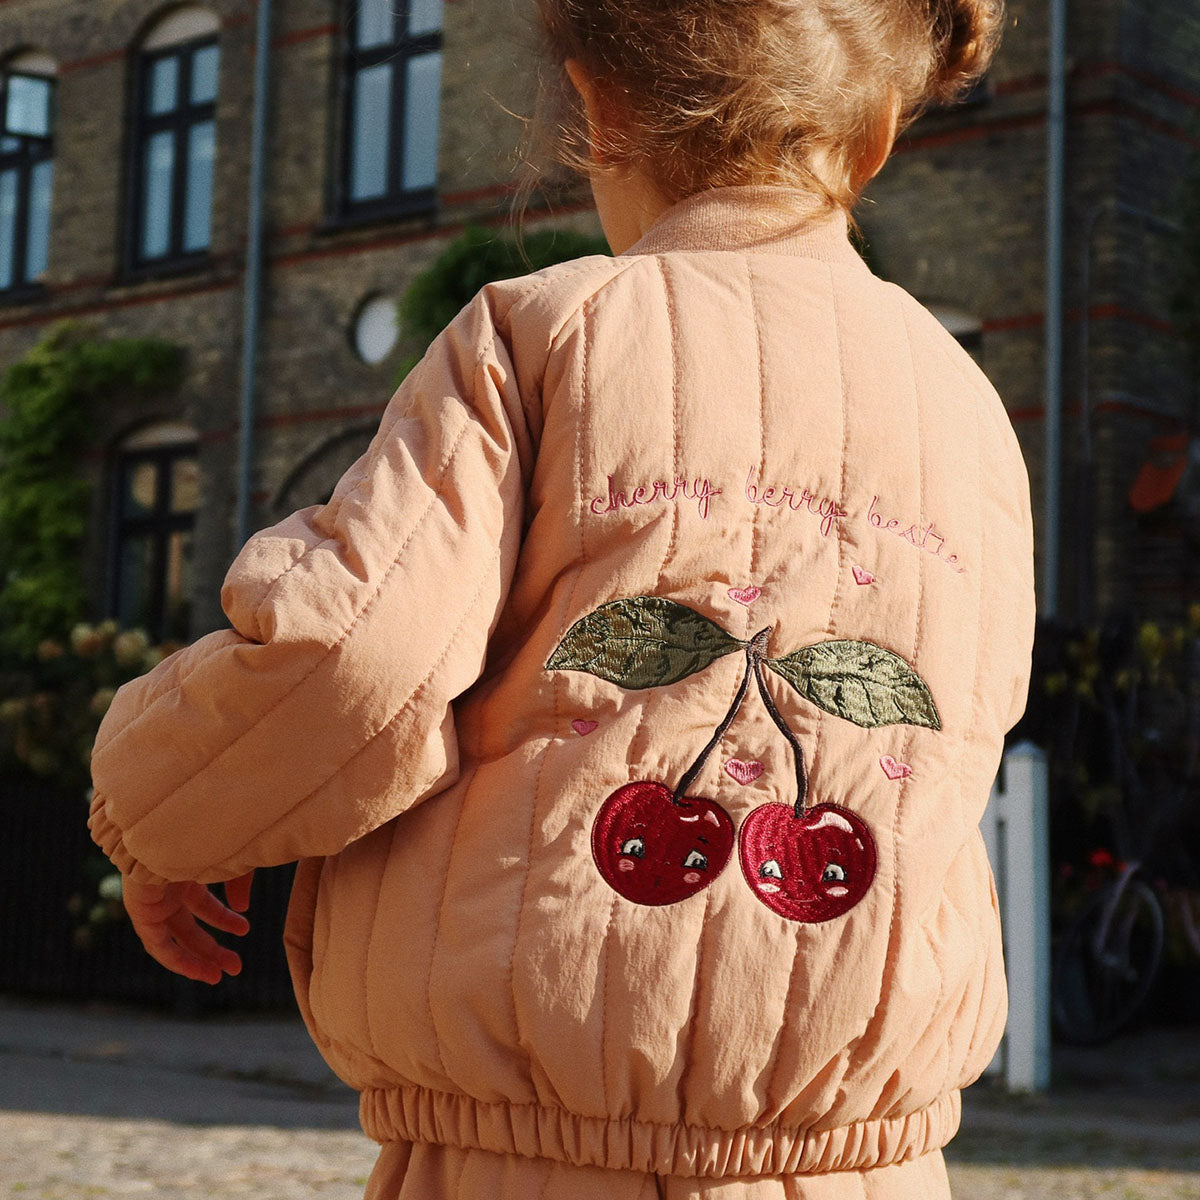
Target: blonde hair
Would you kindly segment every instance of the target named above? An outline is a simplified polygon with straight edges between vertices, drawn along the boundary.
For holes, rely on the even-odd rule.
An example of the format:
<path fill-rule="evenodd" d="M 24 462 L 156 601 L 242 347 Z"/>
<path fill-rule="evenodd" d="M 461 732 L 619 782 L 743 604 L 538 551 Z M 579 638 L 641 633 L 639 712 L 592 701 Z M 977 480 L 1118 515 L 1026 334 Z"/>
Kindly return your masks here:
<path fill-rule="evenodd" d="M 964 92 L 987 68 L 999 37 L 1004 0 L 537 0 L 548 60 L 526 157 L 536 172 L 550 158 L 587 174 L 604 166 L 635 165 L 645 168 L 667 200 L 675 201 L 710 187 L 766 183 L 803 187 L 831 207 L 852 208 L 864 183 L 860 167 L 895 114 L 905 123 L 931 104 L 948 103 Z M 585 113 L 562 65 L 572 58 L 580 63 L 619 112 L 602 145 L 591 147 Z"/>

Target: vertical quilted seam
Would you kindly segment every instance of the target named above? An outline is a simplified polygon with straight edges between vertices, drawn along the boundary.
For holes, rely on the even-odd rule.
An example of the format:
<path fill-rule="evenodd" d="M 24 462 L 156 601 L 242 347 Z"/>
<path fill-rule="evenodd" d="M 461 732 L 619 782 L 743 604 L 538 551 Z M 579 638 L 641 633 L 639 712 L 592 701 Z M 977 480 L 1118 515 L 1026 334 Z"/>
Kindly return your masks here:
<path fill-rule="evenodd" d="M 753 269 L 748 255 L 745 260 L 751 318 L 756 331 L 759 393 L 759 417 L 760 439 L 759 480 L 766 480 L 766 396 L 765 363 L 763 344 L 763 330 L 755 291 Z M 748 579 L 751 584 L 761 584 L 758 578 L 759 538 L 758 522 L 760 505 L 755 505 L 752 512 L 751 555 Z M 751 615 L 748 609 L 745 615 L 746 638 L 752 636 Z"/>
<path fill-rule="evenodd" d="M 364 1012 L 364 1023 L 369 1054 L 377 1058 L 382 1058 L 378 1051 L 371 1020 L 373 992 L 370 986 L 370 964 L 375 960 L 373 946 L 379 927 L 379 919 L 382 911 L 383 891 L 389 864 L 394 861 L 394 850 L 399 822 L 393 819 L 387 854 L 380 865 L 379 879 L 375 902 L 370 909 L 370 923 L 366 940 L 366 951 L 363 957 L 362 968 L 362 988 L 360 994 L 363 998 Z"/>
<path fill-rule="evenodd" d="M 981 686 L 984 677 L 981 668 L 983 640 L 983 598 L 987 593 L 984 586 L 984 574 L 988 567 L 988 524 L 984 510 L 983 465 L 983 423 L 980 403 L 976 400 L 972 405 L 975 417 L 976 478 L 979 482 L 980 509 L 979 516 L 980 546 L 976 571 L 977 581 L 975 609 L 977 615 L 974 671 L 968 729 L 975 729 L 982 705 Z M 961 793 L 970 742 L 969 734 L 964 730 L 962 748 L 959 760 L 956 791 Z M 975 1025 L 967 1044 L 966 1058 L 974 1058 L 977 1039 L 983 1027 L 976 1014 Z M 955 1059 L 951 1058 L 941 1091 L 945 1092 L 951 1085 L 950 1073 Z M 994 1020 L 994 1013 L 985 1026 L 990 1029 Z"/>
<path fill-rule="evenodd" d="M 843 341 L 838 315 L 836 277 L 832 265 L 828 266 L 830 310 L 839 361 L 840 409 L 842 420 L 842 440 L 838 505 L 845 508 L 849 433 L 849 418 L 846 384 L 847 375 Z M 768 1071 L 763 1100 L 770 1105 L 774 1093 L 783 1041 L 782 1031 L 787 1028 L 800 958 L 801 936 L 805 927 L 797 926 L 793 931 L 793 958 L 786 991 L 784 1009 L 780 1019 L 781 1036 L 777 1038 L 774 1054 Z M 841 525 L 837 523 L 838 555 L 838 569 L 827 622 L 827 636 L 831 639 L 835 638 L 837 609 L 841 598 L 845 559 L 844 536 Z M 814 750 L 809 762 L 810 778 L 814 763 L 819 762 L 826 721 L 824 710 L 817 712 L 817 727 L 814 739 Z"/>
<path fill-rule="evenodd" d="M 438 1057 L 439 1066 L 443 1076 L 450 1079 L 441 1050 L 441 1040 L 437 1030 L 433 1002 L 433 975 L 440 939 L 440 932 L 453 862 L 453 851 L 457 842 L 460 823 L 468 801 L 471 788 L 474 784 L 479 770 L 477 764 L 464 788 L 446 858 L 446 868 L 443 876 L 431 949 L 426 986 L 426 1001 L 434 1044 Z"/>
<path fill-rule="evenodd" d="M 521 935 L 522 919 L 526 910 L 537 824 L 537 813 L 541 796 L 545 771 L 551 748 L 560 737 L 563 717 L 560 690 L 560 672 L 551 672 L 554 719 L 552 731 L 540 758 L 531 797 L 527 847 L 520 901 L 514 925 L 513 943 L 508 965 L 509 995 L 511 1000 L 515 1046 L 525 1046 L 517 1010 L 515 988 L 515 963 Z M 580 389 L 575 441 L 575 488 L 577 502 L 575 508 L 580 550 L 580 563 L 565 601 L 555 643 L 561 641 L 569 625 L 576 591 L 586 563 L 586 542 L 583 516 L 585 502 L 583 461 L 584 457 L 583 440 L 589 414 L 588 369 L 590 350 L 588 315 L 592 302 L 589 298 L 580 309 L 582 340 Z M 538 1096 L 539 1103 L 557 1105 L 557 1097 Z M 537 1090 L 537 1080 L 533 1077 L 531 1056 L 531 1082 Z"/>
<path fill-rule="evenodd" d="M 920 383 L 906 305 L 902 301 L 899 306 L 912 375 L 914 400 L 916 404 L 918 419 L 918 444 L 922 445 L 920 416 L 922 409 Z M 930 931 L 926 928 L 924 932 L 930 949 L 931 962 L 938 965 L 938 995 L 930 1015 L 934 1020 L 941 1012 L 946 990 L 946 975 Z M 924 514 L 925 508 L 927 455 L 921 454 L 921 502 L 918 512 Z M 913 741 L 910 731 L 906 736 L 906 747 L 905 762 L 909 759 L 908 751 Z M 941 1043 L 946 1052 L 948 1075 L 950 1062 L 949 1043 Z M 914 645 L 914 665 L 918 646 Z M 939 1087 L 938 1094 L 942 1094 L 944 1087 Z"/>
<path fill-rule="evenodd" d="M 903 898 L 900 885 L 900 857 L 902 819 L 912 776 L 905 776 L 900 780 L 892 826 L 892 862 L 893 880 L 892 889 L 893 903 L 884 960 L 883 979 L 887 977 L 899 951 L 899 932 Z M 919 489 L 917 512 L 924 513 L 926 505 L 926 458 L 921 430 L 921 408 L 914 366 L 912 388 L 917 427 L 917 446 Z M 920 648 L 924 632 L 926 556 L 922 556 L 918 564 L 918 591 L 914 637 L 911 661 L 914 666 L 919 662 Z M 909 759 L 914 738 L 913 727 L 905 727 L 903 751 L 905 762 Z M 881 978 L 880 993 L 865 1029 L 870 1029 L 878 1018 L 884 995 Z M 901 319 L 912 360 L 911 343 L 901 309 Z M 873 1108 L 870 1116 L 875 1117 L 880 1114 Z"/>
<path fill-rule="evenodd" d="M 680 440 L 679 417 L 680 383 L 680 358 L 677 345 L 678 329 L 677 313 L 663 256 L 656 256 L 656 263 L 662 278 L 665 309 L 668 321 L 668 333 L 671 361 L 672 395 L 672 427 L 673 449 L 672 479 L 678 477 L 680 470 Z M 700 927 L 700 937 L 697 943 L 696 963 L 689 1005 L 688 1027 L 693 1023 L 696 1011 L 704 932 L 711 900 L 711 888 L 706 888 L 704 910 Z M 671 534 L 660 569 L 656 591 L 661 594 L 665 576 L 675 550 L 679 527 L 678 506 L 672 505 Z M 684 1119 L 684 1091 L 692 1038 L 688 1037 L 688 1053 L 678 1084 L 677 1099 L 680 1120 Z M 635 747 L 638 742 L 652 702 L 648 696 L 633 740 Z"/>

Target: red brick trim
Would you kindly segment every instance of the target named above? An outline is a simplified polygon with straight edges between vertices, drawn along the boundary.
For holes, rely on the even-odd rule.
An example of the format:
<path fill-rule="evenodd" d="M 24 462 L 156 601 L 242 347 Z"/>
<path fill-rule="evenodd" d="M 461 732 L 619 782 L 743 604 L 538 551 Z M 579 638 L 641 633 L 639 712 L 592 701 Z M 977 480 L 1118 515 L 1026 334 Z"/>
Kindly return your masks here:
<path fill-rule="evenodd" d="M 101 66 L 123 61 L 127 52 L 125 48 L 120 48 L 59 65 L 59 75 L 67 75 Z"/>
<path fill-rule="evenodd" d="M 284 48 L 312 40 L 337 36 L 340 32 L 339 26 L 335 24 L 326 24 L 296 31 L 278 36 L 272 40 L 272 48 L 277 49 Z"/>
<path fill-rule="evenodd" d="M 422 242 L 438 241 L 461 234 L 469 225 L 495 227 L 505 225 L 509 219 L 505 213 L 475 216 L 468 222 L 456 222 L 429 229 L 423 229 L 406 233 L 381 235 L 367 240 L 315 248 L 270 256 L 269 263 L 273 266 L 286 266 L 333 257 L 341 257 Z M 546 220 L 595 210 L 592 202 L 581 202 L 575 205 L 559 207 L 552 213 L 529 214 L 528 220 Z M 292 235 L 301 235 L 314 232 L 319 226 L 314 225 L 307 227 L 292 227 L 287 232 Z"/>
<path fill-rule="evenodd" d="M 1200 109 L 1200 93 L 1184 86 L 1160 78 L 1149 72 L 1115 61 L 1108 60 L 1082 64 L 1072 71 L 1070 77 L 1071 82 L 1082 81 L 1113 76 L 1122 76 L 1189 107 Z M 1040 73 L 996 82 L 991 86 L 996 96 L 1012 96 L 1045 91 L 1049 81 L 1045 74 Z"/>
<path fill-rule="evenodd" d="M 932 147 L 985 139 L 996 133 L 1025 128 L 1039 128 L 1045 125 L 1047 116 L 1044 110 L 1033 113 L 996 119 L 951 129 L 902 135 L 896 144 L 895 153 L 899 154 Z M 1106 116 L 1133 121 L 1195 149 L 1200 149 L 1200 139 L 1177 124 L 1125 101 L 1104 99 L 1068 107 L 1068 117 L 1084 118 L 1095 116 Z"/>
<path fill-rule="evenodd" d="M 234 279 L 195 284 L 172 290 L 118 297 L 72 307 L 49 309 L 41 305 L 38 311 L 7 319 L 0 318 L 0 331 L 39 325 L 51 325 L 64 319 L 101 314 L 116 309 L 170 301 L 194 295 L 230 290 L 241 286 L 240 276 Z"/>
<path fill-rule="evenodd" d="M 1122 415 L 1146 421 L 1174 431 L 1178 430 L 1182 423 L 1180 418 L 1169 414 L 1150 411 L 1122 401 L 1105 401 L 1093 407 L 1093 416 L 1108 415 Z M 1008 417 L 1013 424 L 1044 420 L 1045 415 L 1044 406 L 1037 405 L 1024 408 L 1008 410 Z M 1063 416 L 1072 419 L 1079 419 L 1082 415 L 1082 406 L 1077 402 L 1064 407 Z"/>

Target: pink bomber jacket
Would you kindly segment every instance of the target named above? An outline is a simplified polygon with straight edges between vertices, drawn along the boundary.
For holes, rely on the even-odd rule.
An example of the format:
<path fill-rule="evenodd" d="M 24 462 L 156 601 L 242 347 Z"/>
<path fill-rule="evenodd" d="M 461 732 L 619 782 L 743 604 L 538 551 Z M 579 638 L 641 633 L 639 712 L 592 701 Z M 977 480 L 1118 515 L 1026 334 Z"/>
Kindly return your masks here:
<path fill-rule="evenodd" d="M 863 265 L 840 217 L 805 217 L 791 192 L 740 187 L 705 193 L 678 204 L 626 255 L 584 259 L 484 289 L 437 340 L 391 401 L 371 446 L 324 506 L 303 510 L 251 539 L 231 567 L 222 596 L 232 628 L 203 637 L 118 693 L 94 749 L 93 835 L 123 872 L 215 882 L 260 866 L 301 859 L 286 937 L 300 1008 L 329 1063 L 362 1094 L 363 1127 L 376 1139 L 439 1143 L 671 1175 L 723 1177 L 864 1169 L 907 1160 L 946 1143 L 957 1128 L 960 1092 L 990 1061 L 1005 1022 L 1005 995 L 995 894 L 977 823 L 1028 685 L 1034 609 L 1029 487 L 1006 410 L 972 360 L 917 302 Z"/>

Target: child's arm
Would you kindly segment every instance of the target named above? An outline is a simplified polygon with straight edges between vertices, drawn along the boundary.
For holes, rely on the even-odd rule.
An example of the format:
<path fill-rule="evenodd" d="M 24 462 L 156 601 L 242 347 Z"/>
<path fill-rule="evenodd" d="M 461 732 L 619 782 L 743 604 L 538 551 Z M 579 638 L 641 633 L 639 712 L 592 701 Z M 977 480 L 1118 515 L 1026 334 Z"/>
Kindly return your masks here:
<path fill-rule="evenodd" d="M 511 359 L 484 293 L 449 326 L 394 397 L 369 450 L 342 479 L 328 505 L 302 511 L 252 538 L 229 570 L 222 596 L 233 629 L 203 637 L 119 692 L 101 728 L 93 758 L 92 834 L 123 874 L 151 882 L 228 880 L 258 866 L 333 853 L 454 779 L 458 757 L 450 703 L 479 677 L 518 554 L 525 488 L 534 452 Z"/>

